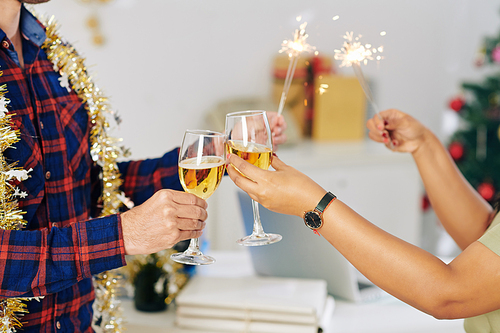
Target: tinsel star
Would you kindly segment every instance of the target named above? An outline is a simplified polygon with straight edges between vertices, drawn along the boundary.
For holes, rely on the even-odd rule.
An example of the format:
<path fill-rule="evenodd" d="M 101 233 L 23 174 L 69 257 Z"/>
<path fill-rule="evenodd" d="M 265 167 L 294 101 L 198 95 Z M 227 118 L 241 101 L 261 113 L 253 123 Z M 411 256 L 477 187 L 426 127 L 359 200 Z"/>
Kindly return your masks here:
<path fill-rule="evenodd" d="M 22 198 L 25 198 L 27 195 L 28 194 L 24 191 L 20 191 L 19 188 L 16 187 L 14 192 L 13 195 L 14 196 L 18 196 Z"/>
<path fill-rule="evenodd" d="M 71 90 L 71 89 L 68 76 L 65 72 L 59 74 L 61 75 L 58 79 L 60 83 L 61 87 L 66 88 L 66 89 L 69 93 Z"/>
<path fill-rule="evenodd" d="M 7 107 L 6 107 L 9 102 L 3 95 L 0 99 L 0 118 L 3 118 L 8 111 Z"/>

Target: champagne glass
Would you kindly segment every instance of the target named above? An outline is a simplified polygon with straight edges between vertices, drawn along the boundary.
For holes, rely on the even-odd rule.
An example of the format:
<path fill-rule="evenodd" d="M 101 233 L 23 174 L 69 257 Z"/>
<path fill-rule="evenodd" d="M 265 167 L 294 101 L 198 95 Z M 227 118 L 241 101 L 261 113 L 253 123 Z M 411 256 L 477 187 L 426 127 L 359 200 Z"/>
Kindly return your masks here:
<path fill-rule="evenodd" d="M 227 148 L 229 153 L 235 154 L 248 162 L 260 168 L 267 170 L 271 164 L 272 154 L 272 138 L 267 116 L 265 111 L 256 110 L 252 111 L 233 112 L 226 115 L 226 123 L 225 127 Z M 252 200 L 252 204 L 254 220 L 253 231 L 251 235 L 242 238 L 236 241 L 241 245 L 248 246 L 258 246 L 275 243 L 281 240 L 282 236 L 278 234 L 268 234 L 264 232 L 260 218 L 258 202 Z"/>
<path fill-rule="evenodd" d="M 224 174 L 225 168 L 225 135 L 221 133 L 204 130 L 186 130 L 180 150 L 178 167 L 180 181 L 185 191 L 193 194 L 205 200 L 212 195 L 219 185 Z M 180 263 L 194 265 L 202 265 L 215 263 L 215 259 L 202 253 L 199 247 L 199 239 L 191 239 L 189 246 L 183 253 L 177 253 L 170 255 L 173 260 Z"/>

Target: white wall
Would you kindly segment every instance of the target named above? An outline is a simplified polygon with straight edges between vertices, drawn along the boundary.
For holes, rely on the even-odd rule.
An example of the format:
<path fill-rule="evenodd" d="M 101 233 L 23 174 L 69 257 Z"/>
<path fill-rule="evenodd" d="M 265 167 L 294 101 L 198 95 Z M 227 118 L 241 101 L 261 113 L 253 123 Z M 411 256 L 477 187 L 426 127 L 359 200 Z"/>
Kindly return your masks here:
<path fill-rule="evenodd" d="M 229 0 L 116 0 L 98 7 L 103 32 L 109 41 L 103 47 L 95 47 L 90 42 L 90 32 L 85 26 L 85 21 L 92 9 L 78 0 L 53 0 L 49 3 L 35 7 L 39 13 L 55 15 L 61 26 L 61 32 L 87 58 L 87 62 L 99 85 L 110 98 L 113 107 L 121 114 L 123 121 L 120 131 L 112 134 L 124 138 L 126 146 L 132 148 L 133 158 L 154 157 L 180 144 L 183 132 L 187 128 L 204 127 L 202 121 L 204 113 L 222 99 L 243 96 L 267 96 L 270 91 L 272 58 L 277 54 L 283 39 L 290 38 L 298 25 L 295 19 L 300 14 L 308 23 L 309 43 L 325 54 L 332 54 L 334 49 L 340 48 L 345 30 L 364 35 L 363 41 L 385 46 L 385 59 L 378 65 L 372 64 L 364 68 L 365 74 L 377 82 L 377 97 L 380 108 L 397 107 L 420 119 L 437 133 L 441 132 L 441 120 L 449 98 L 459 91 L 457 86 L 465 79 L 481 77 L 481 73 L 473 65 L 474 57 L 484 36 L 496 33 L 500 25 L 500 4 L 492 0 L 336 0 L 255 0 L 249 1 Z M 388 31 L 385 37 L 378 36 L 381 30 Z M 340 20 L 332 21 L 333 15 L 340 15 Z"/>

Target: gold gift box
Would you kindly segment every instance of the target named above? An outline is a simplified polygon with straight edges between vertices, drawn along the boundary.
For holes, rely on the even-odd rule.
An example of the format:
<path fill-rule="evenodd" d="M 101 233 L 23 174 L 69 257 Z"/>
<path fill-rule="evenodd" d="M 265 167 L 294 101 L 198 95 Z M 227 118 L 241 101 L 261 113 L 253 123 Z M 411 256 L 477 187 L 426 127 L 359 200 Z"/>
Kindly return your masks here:
<path fill-rule="evenodd" d="M 363 140 L 365 136 L 366 108 L 366 99 L 363 90 L 356 77 L 348 77 L 336 75 L 320 75 L 315 80 L 314 111 L 312 125 L 312 139 L 319 141 L 352 141 Z"/>
<path fill-rule="evenodd" d="M 317 55 L 313 56 L 301 55 L 298 59 L 295 71 L 287 97 L 285 107 L 292 116 L 293 120 L 299 129 L 301 136 L 306 137 L 311 137 L 311 126 L 314 103 L 314 81 L 319 75 L 332 73 L 333 69 L 333 63 L 330 57 L 323 55 Z M 274 58 L 273 69 L 273 79 L 272 94 L 273 100 L 278 106 L 280 101 L 288 68 L 290 63 L 290 58 L 286 55 L 280 55 Z"/>

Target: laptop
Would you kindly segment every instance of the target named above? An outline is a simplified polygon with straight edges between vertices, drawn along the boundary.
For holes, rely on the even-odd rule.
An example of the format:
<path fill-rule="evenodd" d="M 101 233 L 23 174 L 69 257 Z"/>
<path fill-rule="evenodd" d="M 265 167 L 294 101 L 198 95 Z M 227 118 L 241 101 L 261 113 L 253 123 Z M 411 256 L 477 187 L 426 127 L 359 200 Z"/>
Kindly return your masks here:
<path fill-rule="evenodd" d="M 259 205 L 261 219 L 264 231 L 270 233 L 277 233 L 283 236 L 282 240 L 271 245 L 249 247 L 253 267 L 258 275 L 267 276 L 321 279 L 326 280 L 328 293 L 338 298 L 358 303 L 378 300 L 388 294 L 374 285 L 360 273 L 325 239 L 316 235 L 306 227 L 303 221 L 300 217 L 281 214 L 273 212 Z M 253 214 L 250 197 L 242 191 L 237 191 L 246 233 L 251 234 L 253 227 Z"/>

